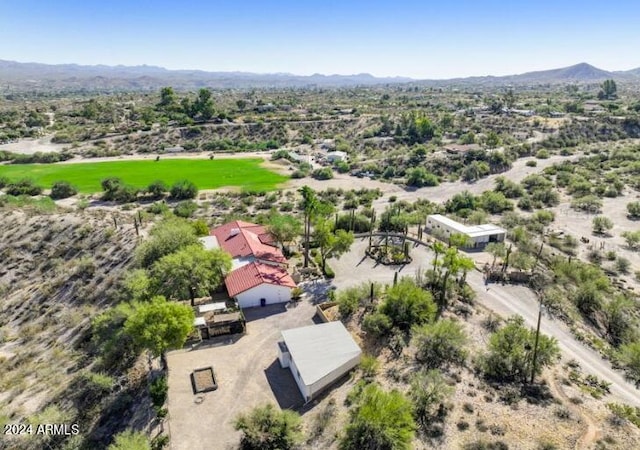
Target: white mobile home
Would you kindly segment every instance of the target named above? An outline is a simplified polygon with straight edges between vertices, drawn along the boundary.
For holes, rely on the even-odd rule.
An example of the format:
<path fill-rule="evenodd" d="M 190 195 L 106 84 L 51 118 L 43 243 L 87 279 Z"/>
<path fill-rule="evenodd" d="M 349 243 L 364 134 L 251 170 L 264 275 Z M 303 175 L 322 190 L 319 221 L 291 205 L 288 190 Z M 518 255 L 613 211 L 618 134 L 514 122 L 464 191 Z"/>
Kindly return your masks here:
<path fill-rule="evenodd" d="M 348 331 L 341 322 L 330 322 L 322 324 L 314 325 L 282 331 L 283 340 L 278 343 L 278 356 L 281 366 L 290 369 L 304 399 L 308 402 L 329 385 L 344 375 L 359 364 L 362 351 Z"/>
<path fill-rule="evenodd" d="M 482 247 L 491 242 L 503 242 L 506 236 L 506 230 L 493 224 L 488 224 L 468 226 L 441 215 L 436 214 L 427 216 L 426 228 L 428 232 L 447 238 L 454 234 L 461 234 L 467 236 L 471 243 L 470 248 L 476 248 Z"/>

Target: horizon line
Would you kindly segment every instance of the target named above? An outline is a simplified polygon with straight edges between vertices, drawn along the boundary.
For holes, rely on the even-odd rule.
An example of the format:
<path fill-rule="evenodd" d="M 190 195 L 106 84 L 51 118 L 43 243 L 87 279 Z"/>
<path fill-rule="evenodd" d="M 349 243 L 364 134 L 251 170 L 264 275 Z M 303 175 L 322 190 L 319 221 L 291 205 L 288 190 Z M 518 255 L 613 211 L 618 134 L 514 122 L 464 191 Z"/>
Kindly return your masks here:
<path fill-rule="evenodd" d="M 640 65 L 625 69 L 618 69 L 610 70 L 595 66 L 593 64 L 583 61 L 565 66 L 542 69 L 533 69 L 518 73 L 473 75 L 444 77 L 440 78 L 436 77 L 417 77 L 406 75 L 376 75 L 370 72 L 344 73 L 330 73 L 314 72 L 310 74 L 303 74 L 283 71 L 277 72 L 263 72 L 244 70 L 211 70 L 195 68 L 174 68 L 153 64 L 142 63 L 133 65 L 121 64 L 91 64 L 72 62 L 67 62 L 47 63 L 35 61 L 24 61 L 4 59 L 0 58 L 0 61 L 21 64 L 35 64 L 49 66 L 73 66 L 95 68 L 103 67 L 110 68 L 153 68 L 168 71 L 216 73 L 230 74 L 234 73 L 258 75 L 263 76 L 281 76 L 310 77 L 314 76 L 335 77 L 370 76 L 379 79 L 392 79 L 396 78 L 407 79 L 411 81 L 440 81 L 458 79 L 494 77 L 506 77 L 546 71 L 563 69 L 581 65 L 587 65 L 596 69 L 611 73 L 624 72 L 640 69 Z"/>

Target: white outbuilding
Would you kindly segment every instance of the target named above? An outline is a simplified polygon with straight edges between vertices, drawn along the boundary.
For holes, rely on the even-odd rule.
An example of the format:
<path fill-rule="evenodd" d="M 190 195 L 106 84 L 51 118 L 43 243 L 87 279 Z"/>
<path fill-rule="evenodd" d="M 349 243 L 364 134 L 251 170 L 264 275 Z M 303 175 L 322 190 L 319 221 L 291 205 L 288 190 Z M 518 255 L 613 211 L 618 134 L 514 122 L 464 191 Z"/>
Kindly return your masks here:
<path fill-rule="evenodd" d="M 331 163 L 346 161 L 347 157 L 347 153 L 342 151 L 334 151 L 332 152 L 328 152 L 326 155 L 326 160 Z"/>
<path fill-rule="evenodd" d="M 272 304 L 289 302 L 292 297 L 291 290 L 297 286 L 285 268 L 253 261 L 234 270 L 226 276 L 225 283 L 228 294 L 231 298 L 235 298 L 241 308 L 248 308 Z"/>
<path fill-rule="evenodd" d="M 506 230 L 498 226 L 491 224 L 487 224 L 467 226 L 440 214 L 436 214 L 427 216 L 426 228 L 428 232 L 446 239 L 453 234 L 461 234 L 467 236 L 470 242 L 470 248 L 480 248 L 491 242 L 503 242 L 506 236 Z"/>
<path fill-rule="evenodd" d="M 304 399 L 308 402 L 329 385 L 337 380 L 359 364 L 362 352 L 360 348 L 351 335 L 341 322 L 336 321 L 287 330 L 281 332 L 283 340 L 278 343 L 278 356 L 281 367 L 290 369 Z"/>

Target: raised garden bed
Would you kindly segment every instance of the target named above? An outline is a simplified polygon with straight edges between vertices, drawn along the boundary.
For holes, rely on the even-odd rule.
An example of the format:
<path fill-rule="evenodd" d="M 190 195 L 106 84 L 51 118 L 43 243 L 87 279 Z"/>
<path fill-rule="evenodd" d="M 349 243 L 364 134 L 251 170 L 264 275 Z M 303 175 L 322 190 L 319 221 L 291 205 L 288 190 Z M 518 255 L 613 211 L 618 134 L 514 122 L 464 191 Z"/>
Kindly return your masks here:
<path fill-rule="evenodd" d="M 217 390 L 218 386 L 215 377 L 215 375 L 212 367 L 206 367 L 197 369 L 192 372 L 191 377 L 192 385 L 194 393 L 195 394 Z"/>

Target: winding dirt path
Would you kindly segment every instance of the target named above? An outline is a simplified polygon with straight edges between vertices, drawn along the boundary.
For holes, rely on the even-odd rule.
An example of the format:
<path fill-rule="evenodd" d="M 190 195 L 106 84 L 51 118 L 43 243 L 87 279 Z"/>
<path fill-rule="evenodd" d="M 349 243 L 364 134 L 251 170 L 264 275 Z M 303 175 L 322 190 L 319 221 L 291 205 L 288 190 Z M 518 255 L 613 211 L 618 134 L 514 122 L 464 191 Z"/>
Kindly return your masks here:
<path fill-rule="evenodd" d="M 575 445 L 575 450 L 583 450 L 588 448 L 602 437 L 602 430 L 598 425 L 598 421 L 582 408 L 577 405 L 572 403 L 558 382 L 556 373 L 552 373 L 547 378 L 548 385 L 553 395 L 561 401 L 562 405 L 568 409 L 582 420 L 586 424 L 586 428 L 583 434 L 580 436 Z"/>

